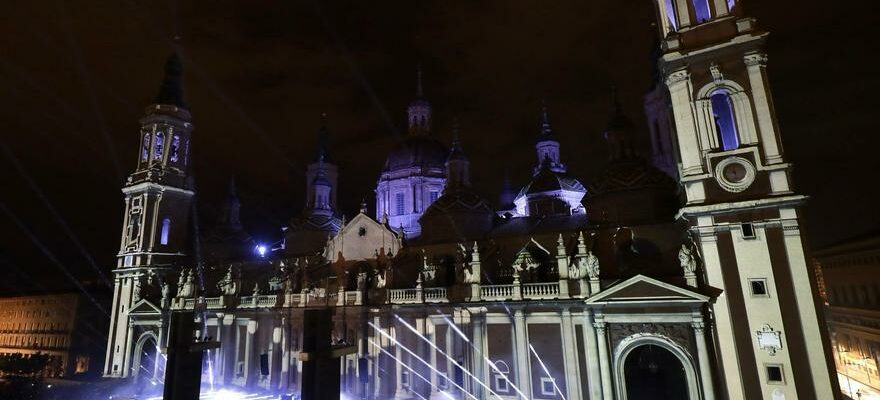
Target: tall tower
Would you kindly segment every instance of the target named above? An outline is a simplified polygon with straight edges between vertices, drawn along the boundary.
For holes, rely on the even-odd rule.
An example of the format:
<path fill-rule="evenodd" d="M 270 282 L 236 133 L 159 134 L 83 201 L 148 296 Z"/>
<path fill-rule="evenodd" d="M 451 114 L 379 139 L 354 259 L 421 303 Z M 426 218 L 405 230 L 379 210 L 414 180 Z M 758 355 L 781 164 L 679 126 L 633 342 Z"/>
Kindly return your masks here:
<path fill-rule="evenodd" d="M 424 96 L 421 66 L 417 73 L 417 97 L 407 107 L 408 125 L 408 135 L 397 143 L 388 156 L 376 188 L 376 220 L 387 221 L 390 226 L 410 239 L 419 236 L 421 232 L 419 220 L 428 208 L 440 197 L 446 184 L 446 163 L 448 152 L 444 144 L 431 137 L 430 130 L 432 115 L 432 107 Z"/>
<path fill-rule="evenodd" d="M 792 191 L 791 166 L 785 160 L 766 72 L 767 58 L 764 48 L 768 33 L 757 28 L 754 19 L 741 17 L 737 0 L 656 0 L 659 24 L 664 40 L 660 66 L 668 91 L 675 128 L 676 159 L 687 202 L 679 214 L 687 220 L 703 259 L 703 284 L 721 292 L 709 311 L 713 320 L 721 397 L 736 399 L 834 399 L 839 395 L 812 272 L 805 253 L 800 207 L 808 200 Z"/>
<path fill-rule="evenodd" d="M 338 169 L 329 154 L 328 145 L 329 136 L 327 128 L 327 118 L 326 114 L 322 114 L 322 118 L 321 127 L 319 131 L 319 144 L 317 154 L 313 162 L 308 165 L 306 173 L 307 188 L 306 209 L 307 212 L 315 212 L 325 214 L 333 214 L 336 208 L 338 176 Z"/>
<path fill-rule="evenodd" d="M 129 328 L 128 312 L 140 299 L 144 282 L 151 276 L 161 280 L 185 255 L 191 202 L 194 192 L 187 182 L 192 126 L 190 113 L 183 97 L 182 82 L 182 62 L 176 53 L 170 56 L 166 64 L 164 80 L 153 105 L 149 106 L 141 120 L 136 169 L 129 177 L 122 191 L 125 197 L 125 211 L 120 248 L 117 258 L 111 320 L 104 375 L 108 377 L 126 377 L 131 374 L 132 346 L 135 340 L 133 329 Z"/>

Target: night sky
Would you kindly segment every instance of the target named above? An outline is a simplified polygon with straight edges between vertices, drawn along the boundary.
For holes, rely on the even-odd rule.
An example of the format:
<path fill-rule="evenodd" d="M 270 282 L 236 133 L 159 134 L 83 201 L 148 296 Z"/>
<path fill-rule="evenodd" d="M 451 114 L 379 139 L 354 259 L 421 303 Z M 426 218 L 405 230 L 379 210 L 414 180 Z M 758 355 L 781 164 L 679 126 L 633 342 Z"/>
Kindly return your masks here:
<path fill-rule="evenodd" d="M 202 229 L 210 228 L 226 182 L 235 175 L 242 200 L 243 222 L 252 234 L 267 240 L 303 206 L 304 166 L 314 157 L 321 112 L 328 113 L 332 157 L 341 165 L 340 196 L 342 210 L 352 216 L 364 196 L 373 207 L 373 190 L 387 152 L 405 130 L 405 107 L 415 94 L 417 64 L 423 64 L 426 94 L 434 107 L 434 135 L 449 143 L 451 118 L 459 116 L 464 149 L 471 159 L 475 184 L 489 200 L 495 201 L 506 168 L 516 184 L 524 184 L 534 163 L 533 138 L 537 134 L 540 102 L 546 98 L 554 128 L 562 142 L 562 156 L 573 174 L 587 184 L 598 175 L 608 156 L 600 132 L 609 119 L 611 87 L 617 87 L 626 112 L 637 122 L 639 146 L 648 153 L 641 99 L 652 83 L 652 50 L 656 42 L 652 5 L 647 0 L 495 1 L 112 1 L 53 1 L 43 2 L 7 2 L 0 20 L 0 140 L 0 292 L 13 294 L 70 287 L 64 271 L 83 281 L 96 280 L 95 264 L 108 277 L 119 243 L 123 205 L 120 185 L 136 164 L 139 119 L 156 94 L 176 35 L 185 63 L 186 95 L 195 123 L 193 152 Z M 854 3 L 776 0 L 745 3 L 748 13 L 771 32 L 769 71 L 788 160 L 794 163 L 797 190 L 814 197 L 807 211 L 810 243 L 817 247 L 878 227 L 877 195 L 878 101 L 880 82 L 876 69 L 874 14 Z"/>

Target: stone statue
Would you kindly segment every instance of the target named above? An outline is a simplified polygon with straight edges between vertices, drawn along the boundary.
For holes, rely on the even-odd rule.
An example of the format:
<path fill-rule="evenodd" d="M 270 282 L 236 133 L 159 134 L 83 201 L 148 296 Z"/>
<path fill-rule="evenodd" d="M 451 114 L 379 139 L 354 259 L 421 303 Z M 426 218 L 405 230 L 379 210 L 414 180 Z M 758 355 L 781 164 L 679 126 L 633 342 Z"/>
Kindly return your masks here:
<path fill-rule="evenodd" d="M 187 269 L 182 269 L 184 270 L 181 270 L 177 284 L 177 288 L 176 297 L 183 297 L 183 292 L 187 273 Z"/>
<path fill-rule="evenodd" d="M 357 288 L 360 292 L 360 290 L 364 290 L 366 286 L 367 276 L 368 275 L 364 272 L 360 272 L 357 276 Z"/>
<path fill-rule="evenodd" d="M 586 273 L 588 277 L 592 280 L 598 279 L 600 272 L 600 267 L 598 257 L 595 256 L 592 251 L 588 251 L 585 260 Z"/>
<path fill-rule="evenodd" d="M 375 284 L 377 289 L 383 289 L 386 287 L 387 283 L 387 279 L 388 269 L 386 269 L 381 271 L 377 271 L 376 276 L 376 282 Z"/>
<path fill-rule="evenodd" d="M 133 294 L 133 298 L 135 302 L 140 300 L 141 298 L 141 294 L 142 286 L 141 277 L 135 277 L 134 280 Z"/>
<path fill-rule="evenodd" d="M 186 280 L 182 286 L 182 288 L 179 293 L 179 297 L 188 298 L 194 297 L 195 293 L 195 289 L 194 274 L 192 270 L 190 269 L 187 275 Z"/>
<path fill-rule="evenodd" d="M 171 292 L 170 286 L 167 282 L 163 282 L 161 291 L 162 295 L 162 302 L 164 303 L 169 300 L 170 300 Z"/>
<path fill-rule="evenodd" d="M 255 285 L 253 289 L 253 296 L 257 296 L 261 295 L 261 291 L 259 285 L 259 283 L 255 283 Z"/>
<path fill-rule="evenodd" d="M 683 243 L 678 255 L 681 267 L 686 275 L 692 275 L 696 273 L 697 265 L 697 260 L 693 250 L 689 248 Z"/>
<path fill-rule="evenodd" d="M 230 266 L 225 277 L 217 283 L 217 287 L 220 289 L 222 295 L 229 296 L 234 296 L 238 294 L 239 289 L 239 285 L 237 281 L 233 279 L 233 275 L 232 266 Z"/>

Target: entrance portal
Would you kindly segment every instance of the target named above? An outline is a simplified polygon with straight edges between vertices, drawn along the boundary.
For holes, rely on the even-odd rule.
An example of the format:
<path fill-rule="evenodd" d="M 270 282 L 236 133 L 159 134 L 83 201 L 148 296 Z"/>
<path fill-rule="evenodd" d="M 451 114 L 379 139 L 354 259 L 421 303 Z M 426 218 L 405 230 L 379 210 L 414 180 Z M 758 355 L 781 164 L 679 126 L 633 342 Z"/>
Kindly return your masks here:
<path fill-rule="evenodd" d="M 688 400 L 688 383 L 683 365 L 675 355 L 662 347 L 650 344 L 646 344 L 633 349 L 626 358 L 624 366 L 624 376 L 628 400 L 647 400 L 656 399 L 679 400 Z"/>

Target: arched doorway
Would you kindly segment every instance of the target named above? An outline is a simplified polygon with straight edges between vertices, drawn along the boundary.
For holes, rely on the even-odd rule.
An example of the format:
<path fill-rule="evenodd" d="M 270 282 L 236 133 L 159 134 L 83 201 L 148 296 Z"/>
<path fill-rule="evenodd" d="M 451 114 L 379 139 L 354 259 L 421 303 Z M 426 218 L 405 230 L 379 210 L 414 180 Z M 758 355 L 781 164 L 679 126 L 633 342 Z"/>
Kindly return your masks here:
<path fill-rule="evenodd" d="M 162 377 L 157 375 L 160 366 L 162 366 L 159 359 L 160 356 L 155 336 L 151 334 L 144 334 L 138 341 L 134 349 L 132 374 L 136 379 L 140 387 L 147 385 L 154 385 L 160 382 Z"/>
<path fill-rule="evenodd" d="M 623 367 L 626 396 L 627 400 L 648 400 L 655 399 L 678 400 L 689 400 L 688 383 L 684 366 L 677 356 L 661 346 L 649 343 L 637 346 L 626 356 Z"/>

